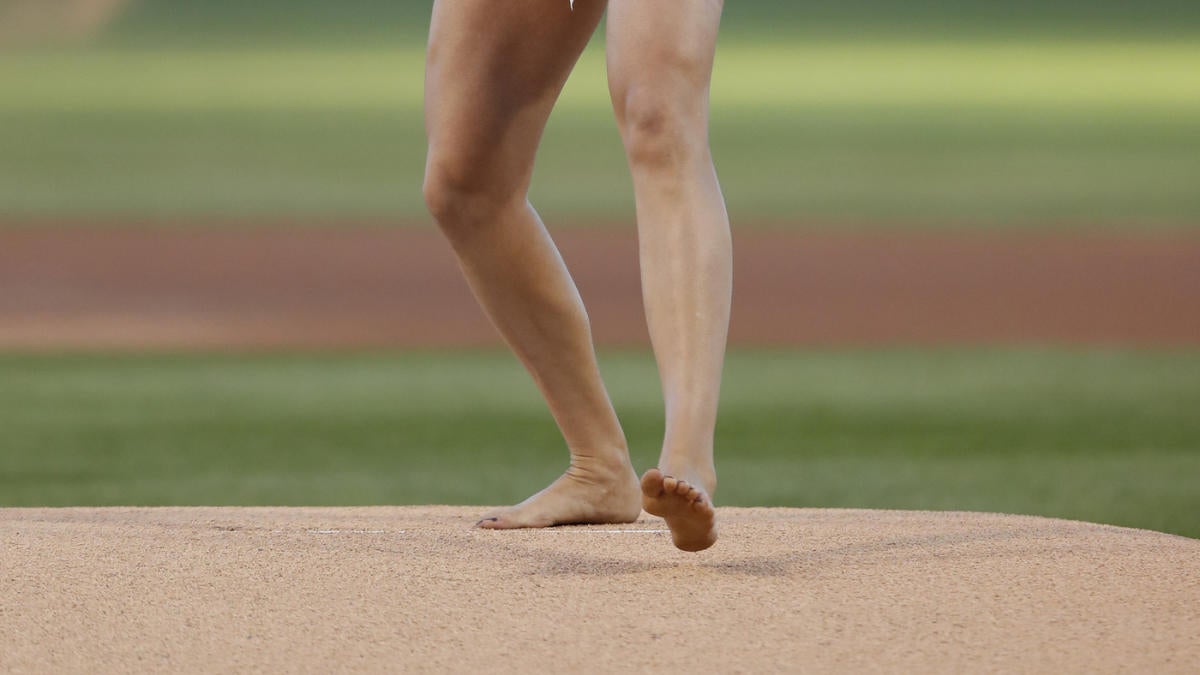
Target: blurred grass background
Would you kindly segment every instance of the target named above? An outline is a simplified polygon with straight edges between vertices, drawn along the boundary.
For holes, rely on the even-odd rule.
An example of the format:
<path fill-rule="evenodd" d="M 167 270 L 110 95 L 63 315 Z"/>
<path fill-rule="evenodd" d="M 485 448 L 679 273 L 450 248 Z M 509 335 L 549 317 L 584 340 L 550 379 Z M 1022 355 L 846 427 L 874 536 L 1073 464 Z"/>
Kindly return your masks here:
<path fill-rule="evenodd" d="M 1178 0 L 1118 1 L 755 0 L 728 4 L 714 83 L 712 141 L 736 225 L 957 228 L 1194 229 L 1200 220 L 1200 3 Z M 0 50 L 0 226 L 68 222 L 117 228 L 131 222 L 206 227 L 241 219 L 334 225 L 351 219 L 424 226 L 419 186 L 424 160 L 420 82 L 429 3 L 388 0 L 141 0 L 83 42 L 29 41 Z M 423 353 L 228 355 L 0 354 L 0 505 L 513 503 L 542 486 L 563 468 L 561 440 L 527 378 L 506 354 Z M 997 348 L 736 352 L 729 363 L 718 442 L 721 504 L 971 509 L 1061 516 L 1200 535 L 1200 353 L 1016 346 Z M 604 84 L 602 36 L 598 36 L 571 81 L 545 138 L 532 195 L 552 227 L 631 224 L 633 203 Z M 606 353 L 603 364 L 641 469 L 652 463 L 661 431 L 661 407 L 652 361 L 645 353 Z"/>
<path fill-rule="evenodd" d="M 528 377 L 512 357 L 502 353 L 414 353 L 401 354 L 77 356 L 0 356 L 0 423 L 7 451 L 0 454 L 0 493 L 9 505 L 493 503 L 517 502 L 545 485 L 566 467 L 563 443 Z M 872 351 L 737 351 L 730 356 L 718 437 L 719 504 L 983 510 L 1048 515 L 1151 528 L 1200 538 L 1200 452 L 1200 354 L 1099 350 L 981 349 L 934 352 L 900 349 Z M 662 433 L 662 408 L 652 358 L 641 353 L 606 353 L 601 363 L 639 468 L 653 465 Z"/>
<path fill-rule="evenodd" d="M 1193 227 L 1200 219 L 1200 40 L 1200 11 L 1193 2 L 1153 2 L 947 3 L 860 0 L 854 2 L 730 3 L 714 78 L 712 141 L 735 220 L 747 224 Z M 419 188 L 424 158 L 421 100 L 423 48 L 430 4 L 354 0 L 338 3 L 304 0 L 217 1 L 145 0 L 130 6 L 101 35 L 80 47 L 9 50 L 0 61 L 0 220 L 74 217 L 206 220 L 255 216 L 302 218 L 329 223 L 352 217 L 410 224 L 425 221 Z M 539 161 L 533 199 L 552 224 L 628 222 L 632 212 L 627 174 L 607 99 L 601 34 L 582 60 L 551 123 Z"/>

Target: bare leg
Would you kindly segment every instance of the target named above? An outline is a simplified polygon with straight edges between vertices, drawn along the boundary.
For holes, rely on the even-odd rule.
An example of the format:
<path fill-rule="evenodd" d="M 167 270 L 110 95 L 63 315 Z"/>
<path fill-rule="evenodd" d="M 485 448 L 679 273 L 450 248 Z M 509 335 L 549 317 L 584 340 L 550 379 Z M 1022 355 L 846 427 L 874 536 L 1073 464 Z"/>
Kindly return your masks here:
<path fill-rule="evenodd" d="M 643 0 L 610 0 L 607 41 L 610 91 L 635 186 L 644 300 L 651 339 L 658 364 L 666 407 L 666 431 L 658 468 L 649 470 L 642 479 L 644 509 L 666 519 L 679 549 L 702 550 L 716 541 L 715 516 L 711 496 L 716 489 L 713 438 L 730 311 L 732 268 L 729 223 L 708 145 L 708 94 L 722 1 L 650 2 Z"/>
<path fill-rule="evenodd" d="M 426 124 L 429 146 L 424 190 L 429 208 L 452 245 L 473 292 L 495 325 L 532 375 L 546 399 L 571 453 L 568 471 L 546 489 L 518 505 L 487 515 L 478 525 L 489 528 L 540 527 L 566 523 L 634 521 L 640 513 L 638 481 L 630 463 L 626 441 L 599 374 L 587 316 L 575 286 L 542 222 L 526 199 L 535 152 L 552 107 L 568 75 L 603 13 L 603 2 L 578 2 L 573 13 L 564 0 L 438 0 L 434 5 L 426 78 Z"/>

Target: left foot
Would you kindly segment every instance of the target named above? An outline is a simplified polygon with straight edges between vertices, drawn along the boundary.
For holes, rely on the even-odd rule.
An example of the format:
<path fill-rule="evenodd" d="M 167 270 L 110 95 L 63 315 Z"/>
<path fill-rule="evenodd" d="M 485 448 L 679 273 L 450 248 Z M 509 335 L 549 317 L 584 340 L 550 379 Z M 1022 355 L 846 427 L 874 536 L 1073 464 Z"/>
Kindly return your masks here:
<path fill-rule="evenodd" d="M 640 494 L 637 476 L 629 464 L 610 470 L 583 470 L 574 466 L 546 488 L 517 505 L 490 513 L 476 523 L 476 528 L 491 529 L 538 528 L 571 524 L 613 524 L 635 522 L 641 513 Z"/>

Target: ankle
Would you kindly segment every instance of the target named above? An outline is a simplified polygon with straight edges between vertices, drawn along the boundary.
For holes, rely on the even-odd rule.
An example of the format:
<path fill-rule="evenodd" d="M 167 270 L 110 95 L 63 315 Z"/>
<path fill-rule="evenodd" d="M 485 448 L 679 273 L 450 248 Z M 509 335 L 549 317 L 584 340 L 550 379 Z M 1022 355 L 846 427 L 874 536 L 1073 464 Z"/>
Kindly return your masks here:
<path fill-rule="evenodd" d="M 624 446 L 615 446 L 601 450 L 590 450 L 571 449 L 571 456 L 570 465 L 572 473 L 582 477 L 592 476 L 602 479 L 608 479 L 614 476 L 622 475 L 632 471 L 632 465 L 628 451 Z"/>
<path fill-rule="evenodd" d="M 711 498 L 717 488 L 717 477 L 714 464 L 711 458 L 668 453 L 664 452 L 659 462 L 658 467 L 663 474 L 687 481 L 698 487 L 703 488 Z"/>

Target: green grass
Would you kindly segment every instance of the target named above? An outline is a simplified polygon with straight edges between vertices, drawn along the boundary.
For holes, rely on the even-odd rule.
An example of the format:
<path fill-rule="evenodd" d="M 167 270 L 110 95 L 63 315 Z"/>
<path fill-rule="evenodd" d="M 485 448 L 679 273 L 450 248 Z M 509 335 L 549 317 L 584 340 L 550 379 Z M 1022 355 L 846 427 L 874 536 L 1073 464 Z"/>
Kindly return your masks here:
<path fill-rule="evenodd" d="M 392 355 L 0 356 L 0 505 L 503 503 L 517 501 L 549 481 L 563 468 L 565 454 L 553 425 L 523 371 L 506 355 L 413 353 Z M 1022 350 L 738 352 L 729 361 L 718 440 L 721 504 L 981 510 L 1041 514 L 1200 535 L 1200 352 Z M 648 354 L 606 354 L 602 363 L 640 469 L 654 461 L 662 424 L 657 382 Z"/>
<path fill-rule="evenodd" d="M 1200 222 L 1200 95 L 1193 81 L 1200 68 L 1200 5 L 1186 0 L 1066 0 L 1002 3 L 980 0 L 760 0 L 726 4 L 715 83 L 712 140 L 734 219 L 741 223 L 982 226 L 1107 225 L 1123 227 L 1194 226 Z M 0 223 L 36 219 L 210 221 L 243 216 L 333 222 L 346 217 L 424 222 L 419 190 L 425 154 L 421 118 L 421 71 L 430 4 L 382 0 L 140 0 L 91 45 L 76 49 L 3 52 L 0 62 Z M 565 93 L 540 155 L 533 197 L 548 219 L 560 224 L 630 221 L 629 182 L 606 99 L 600 34 Z"/>
<path fill-rule="evenodd" d="M 1085 36 L 1136 37 L 1192 36 L 1200 25 L 1200 8 L 1190 0 L 1144 0 L 1135 4 L 1124 0 L 1045 0 L 999 3 L 989 0 L 758 0 L 725 5 L 722 24 L 728 34 L 749 38 L 808 39 L 815 37 L 897 37 L 931 38 L 953 36 L 1035 35 L 1056 38 Z M 421 40 L 427 28 L 432 2 L 397 2 L 393 0 L 258 0 L 249 3 L 242 0 L 138 0 L 104 38 L 104 43 L 127 45 L 250 45 L 279 44 L 356 45 Z"/>
<path fill-rule="evenodd" d="M 1187 40 L 1118 40 L 865 41 L 857 38 L 772 42 L 733 38 L 722 44 L 715 76 L 712 142 L 732 212 L 737 222 L 846 223 L 1018 226 L 1050 223 L 1131 226 L 1193 226 L 1200 221 L 1200 89 L 1192 85 L 1200 67 L 1200 45 Z M 9 53 L 0 68 L 0 221 L 44 217 L 203 219 L 248 216 L 336 220 L 340 217 L 386 218 L 398 222 L 424 222 L 419 188 L 424 162 L 420 47 L 405 44 L 361 47 L 107 48 Z M 533 198 L 549 219 L 562 223 L 630 220 L 632 211 L 629 181 L 607 100 L 602 53 L 594 48 L 584 57 L 553 118 L 540 157 Z"/>

